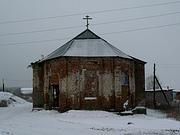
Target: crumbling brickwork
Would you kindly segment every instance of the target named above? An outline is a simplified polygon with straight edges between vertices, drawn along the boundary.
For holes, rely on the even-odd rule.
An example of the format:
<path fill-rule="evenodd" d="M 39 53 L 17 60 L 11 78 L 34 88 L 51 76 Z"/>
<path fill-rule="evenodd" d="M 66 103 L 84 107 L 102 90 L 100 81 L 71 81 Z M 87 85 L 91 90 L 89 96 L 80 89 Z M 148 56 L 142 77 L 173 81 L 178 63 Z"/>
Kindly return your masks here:
<path fill-rule="evenodd" d="M 134 66 L 135 70 L 135 104 L 138 105 L 145 105 L 145 76 L 144 63 L 136 61 L 135 62 Z"/>
<path fill-rule="evenodd" d="M 84 109 L 103 110 L 107 110 L 122 111 L 124 108 L 124 103 L 128 101 L 128 107 L 132 108 L 143 98 L 144 88 L 144 64 L 133 61 L 128 59 L 116 57 L 61 57 L 54 59 L 45 61 L 33 65 L 33 107 L 41 107 L 43 106 L 47 109 L 51 109 L 56 107 L 61 112 L 71 109 Z M 55 105 L 56 100 L 58 100 L 58 104 Z M 58 90 L 54 90 L 54 88 L 58 88 Z"/>
<path fill-rule="evenodd" d="M 44 105 L 44 80 L 43 76 L 44 78 L 43 64 L 34 64 L 33 67 L 33 96 L 32 94 L 33 100 L 33 107 L 38 108 L 38 107 L 42 108 Z"/>

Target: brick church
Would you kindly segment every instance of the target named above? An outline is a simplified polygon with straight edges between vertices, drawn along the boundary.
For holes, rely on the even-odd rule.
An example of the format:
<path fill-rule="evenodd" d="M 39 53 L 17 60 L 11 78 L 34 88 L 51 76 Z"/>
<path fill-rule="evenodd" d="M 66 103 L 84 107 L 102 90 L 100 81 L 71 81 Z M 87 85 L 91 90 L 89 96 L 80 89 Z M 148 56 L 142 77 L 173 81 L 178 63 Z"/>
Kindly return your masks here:
<path fill-rule="evenodd" d="M 134 108 L 140 102 L 144 99 L 145 81 L 144 68 L 145 62 L 126 54 L 103 39 L 97 35 L 87 28 L 86 30 L 81 33 L 65 44 L 60 47 L 56 50 L 43 59 L 36 62 L 32 63 L 33 73 L 33 107 L 35 108 L 56 109 L 61 112 L 63 112 L 72 109 L 105 110 L 110 111 L 123 111 L 125 102 L 128 108 Z"/>

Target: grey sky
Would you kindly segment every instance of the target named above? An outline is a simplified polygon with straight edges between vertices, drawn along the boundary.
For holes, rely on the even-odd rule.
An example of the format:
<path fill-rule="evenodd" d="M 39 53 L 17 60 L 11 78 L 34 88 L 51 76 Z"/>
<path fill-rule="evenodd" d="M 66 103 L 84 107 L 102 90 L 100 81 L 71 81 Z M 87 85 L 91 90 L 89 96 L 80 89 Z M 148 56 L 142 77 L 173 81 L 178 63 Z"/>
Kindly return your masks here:
<path fill-rule="evenodd" d="M 171 12 L 180 12 L 180 3 L 166 5 L 153 7 L 149 7 L 127 10 L 112 12 L 107 12 L 96 14 L 88 14 L 94 19 L 90 21 L 90 29 L 115 46 L 126 53 L 130 55 L 143 60 L 147 62 L 146 69 L 146 75 L 152 74 L 153 63 L 157 62 L 157 73 L 163 85 L 168 85 L 173 88 L 180 89 L 180 64 L 179 60 L 180 56 L 180 37 L 179 39 L 180 31 L 180 25 L 155 29 L 123 33 L 100 35 L 104 33 L 118 32 L 126 30 L 169 24 L 176 23 L 180 23 L 180 14 L 176 14 L 172 15 L 146 19 L 126 22 L 113 23 L 101 25 L 92 25 L 97 23 L 113 21 L 154 15 L 163 14 Z M 84 30 L 85 30 L 85 27 L 76 27 L 78 28 L 36 33 L 17 35 L 0 36 L 0 75 L 0 79 L 4 77 L 7 85 L 10 86 L 14 86 L 31 87 L 32 70 L 26 68 L 29 64 L 41 58 L 41 55 L 46 55 L 65 43 L 71 38 L 72 38 Z M 0 0 L 0 22 L 23 19 L 39 18 L 43 17 L 64 15 L 77 13 L 81 13 L 129 7 L 160 3 L 173 2 L 170 0 L 125 0 L 115 0 L 111 1 L 107 0 L 77 0 L 75 1 L 69 0 L 15 0 L 17 1 L 8 0 Z M 86 14 L 82 15 L 72 16 L 52 19 L 42 20 L 22 23 L 0 24 L 0 35 L 8 33 L 31 31 L 46 29 L 66 27 L 77 26 L 81 26 L 85 25 L 85 20 L 81 20 Z M 7 43 L 23 42 L 50 39 L 62 39 L 67 38 L 66 40 L 38 43 L 18 45 L 1 46 Z"/>

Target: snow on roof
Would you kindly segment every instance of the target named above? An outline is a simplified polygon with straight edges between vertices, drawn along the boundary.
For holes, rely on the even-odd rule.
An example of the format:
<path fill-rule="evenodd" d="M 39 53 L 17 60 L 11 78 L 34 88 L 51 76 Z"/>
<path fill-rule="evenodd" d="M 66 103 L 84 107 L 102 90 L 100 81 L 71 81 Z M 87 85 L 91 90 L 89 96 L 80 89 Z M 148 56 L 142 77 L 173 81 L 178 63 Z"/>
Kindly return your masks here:
<path fill-rule="evenodd" d="M 26 94 L 31 94 L 33 92 L 33 88 L 21 88 L 21 93 Z"/>
<path fill-rule="evenodd" d="M 129 59 L 133 59 L 132 57 L 126 54 L 103 39 L 98 36 L 88 29 L 86 29 L 86 30 L 62 46 L 57 49 L 42 60 L 41 61 L 47 60 L 55 58 L 62 56 L 66 56 L 87 57 L 120 57 Z"/>
<path fill-rule="evenodd" d="M 121 51 L 116 49 L 117 48 L 112 48 L 112 46 L 103 40 L 101 39 L 88 39 L 84 40 L 74 40 L 71 46 L 68 51 L 63 55 L 66 56 L 82 56 L 89 57 L 93 56 L 91 57 L 98 56 L 117 56 L 125 58 L 127 58 L 131 59 L 131 57 L 130 57 Z"/>
<path fill-rule="evenodd" d="M 172 91 L 176 92 L 180 92 L 180 90 L 175 89 Z"/>
<path fill-rule="evenodd" d="M 166 88 L 162 88 L 164 92 L 165 91 L 172 91 L 174 89 Z M 154 91 L 153 89 L 148 89 L 150 90 L 144 90 L 147 91 Z M 161 89 L 155 89 L 155 91 L 162 91 L 161 90 Z"/>

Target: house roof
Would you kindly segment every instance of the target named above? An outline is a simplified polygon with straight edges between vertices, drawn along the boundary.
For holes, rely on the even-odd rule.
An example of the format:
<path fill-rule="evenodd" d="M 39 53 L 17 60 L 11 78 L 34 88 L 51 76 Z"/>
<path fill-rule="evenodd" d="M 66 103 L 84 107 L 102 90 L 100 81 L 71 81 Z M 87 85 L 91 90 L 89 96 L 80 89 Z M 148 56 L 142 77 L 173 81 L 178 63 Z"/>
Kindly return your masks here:
<path fill-rule="evenodd" d="M 33 88 L 21 88 L 21 93 L 24 94 L 32 94 L 33 90 Z"/>
<path fill-rule="evenodd" d="M 87 29 L 81 33 L 74 38 L 57 49 L 50 54 L 46 57 L 40 61 L 40 62 L 56 58 L 64 56 L 68 56 L 83 57 L 118 57 L 130 59 L 136 59 L 126 54 L 103 39 L 98 36 L 90 30 L 88 29 Z M 137 58 L 136 60 L 138 60 Z"/>
<path fill-rule="evenodd" d="M 173 92 L 175 92 L 180 93 L 180 89 L 174 89 Z"/>
<path fill-rule="evenodd" d="M 169 88 L 162 88 L 163 91 L 171 91 L 175 89 Z M 144 91 L 148 92 L 154 92 L 154 90 L 153 89 L 149 89 Z M 155 89 L 155 91 L 160 91 L 162 90 L 159 88 L 157 89 Z"/>

